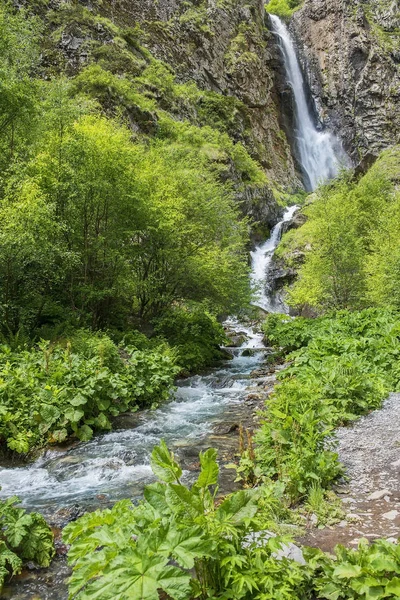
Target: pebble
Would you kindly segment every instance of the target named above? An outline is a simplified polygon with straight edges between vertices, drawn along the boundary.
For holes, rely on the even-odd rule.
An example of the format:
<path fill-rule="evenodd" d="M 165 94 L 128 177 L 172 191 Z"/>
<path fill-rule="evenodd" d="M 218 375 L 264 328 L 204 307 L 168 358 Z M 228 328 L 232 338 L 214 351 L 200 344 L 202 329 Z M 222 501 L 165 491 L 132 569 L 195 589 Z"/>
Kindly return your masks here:
<path fill-rule="evenodd" d="M 388 520 L 395 520 L 399 513 L 397 510 L 393 510 L 383 514 L 382 517 Z"/>
<path fill-rule="evenodd" d="M 378 500 L 384 498 L 385 496 L 389 496 L 392 494 L 389 490 L 385 489 L 384 490 L 380 490 L 376 491 L 369 495 L 367 499 L 370 500 Z"/>

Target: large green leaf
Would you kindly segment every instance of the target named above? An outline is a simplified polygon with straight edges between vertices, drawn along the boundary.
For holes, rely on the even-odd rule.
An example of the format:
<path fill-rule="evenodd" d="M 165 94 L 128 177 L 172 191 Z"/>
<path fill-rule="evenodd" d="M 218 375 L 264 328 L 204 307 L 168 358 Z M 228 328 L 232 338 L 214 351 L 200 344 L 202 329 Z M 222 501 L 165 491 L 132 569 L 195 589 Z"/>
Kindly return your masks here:
<path fill-rule="evenodd" d="M 169 484 L 166 489 L 166 499 L 172 511 L 177 515 L 183 515 L 181 516 L 189 515 L 193 518 L 202 514 L 203 514 L 203 507 L 201 499 L 198 495 L 195 490 L 190 490 L 181 485 L 175 484 Z"/>
<path fill-rule="evenodd" d="M 165 442 L 162 440 L 159 445 L 154 447 L 151 457 L 151 467 L 155 475 L 161 480 L 167 483 L 178 482 L 182 474 L 182 469 L 174 459 L 173 454 L 169 452 Z"/>
<path fill-rule="evenodd" d="M 222 522 L 228 521 L 233 524 L 237 525 L 241 524 L 243 520 L 254 517 L 258 509 L 256 502 L 257 495 L 255 490 L 241 490 L 233 494 L 225 499 L 217 510 L 216 515 L 218 519 Z"/>
<path fill-rule="evenodd" d="M 212 448 L 203 453 L 201 451 L 199 457 L 200 458 L 201 470 L 200 474 L 196 483 L 196 485 L 202 488 L 205 488 L 211 485 L 215 485 L 218 481 L 219 469 L 216 459 L 217 455 L 217 451 Z"/>
<path fill-rule="evenodd" d="M 349 578 L 360 577 L 362 574 L 362 567 L 358 565 L 354 565 L 350 563 L 345 563 L 339 565 L 334 569 L 333 576 L 340 578 Z"/>
<path fill-rule="evenodd" d="M 163 541 L 159 547 L 159 552 L 166 556 L 172 555 L 179 565 L 187 569 L 193 568 L 195 558 L 212 555 L 213 545 L 212 541 L 206 538 L 201 528 L 196 527 L 192 528 L 187 528 L 179 532 L 175 527 L 170 527 Z"/>
<path fill-rule="evenodd" d="M 164 556 L 156 555 L 151 557 L 143 555 L 132 549 L 128 549 L 121 553 L 104 569 L 99 578 L 92 581 L 75 597 L 81 600 L 159 600 L 158 590 L 162 590 L 175 600 L 187 600 L 190 596 L 190 577 L 179 568 L 168 565 L 168 561 Z M 74 597 L 70 593 L 70 598 Z"/>
<path fill-rule="evenodd" d="M 400 597 L 400 579 L 399 577 L 395 577 L 390 580 L 390 581 L 386 586 L 385 590 L 386 594 L 392 594 L 396 597 Z"/>
<path fill-rule="evenodd" d="M 162 516 L 166 516 L 170 511 L 166 498 L 166 494 L 167 486 L 158 482 L 156 483 L 147 485 L 144 491 L 144 496 L 146 500 L 151 506 L 155 512 L 155 517 L 161 518 Z"/>

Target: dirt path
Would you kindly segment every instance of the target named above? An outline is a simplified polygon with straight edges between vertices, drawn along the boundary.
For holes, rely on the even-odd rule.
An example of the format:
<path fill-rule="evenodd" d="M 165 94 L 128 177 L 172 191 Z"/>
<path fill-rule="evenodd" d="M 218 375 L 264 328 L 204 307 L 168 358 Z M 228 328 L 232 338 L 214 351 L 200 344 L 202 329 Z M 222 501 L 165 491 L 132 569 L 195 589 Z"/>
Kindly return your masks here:
<path fill-rule="evenodd" d="M 336 491 L 342 500 L 347 519 L 330 528 L 310 530 L 300 541 L 305 544 L 318 547 L 329 552 L 339 543 L 349 546 L 356 545 L 360 538 L 374 539 L 379 538 L 400 538 L 400 393 L 391 394 L 385 402 L 382 408 L 362 418 L 352 426 L 338 429 L 337 436 L 339 444 L 338 449 L 340 460 L 345 466 L 349 480 L 347 484 L 337 487 Z"/>

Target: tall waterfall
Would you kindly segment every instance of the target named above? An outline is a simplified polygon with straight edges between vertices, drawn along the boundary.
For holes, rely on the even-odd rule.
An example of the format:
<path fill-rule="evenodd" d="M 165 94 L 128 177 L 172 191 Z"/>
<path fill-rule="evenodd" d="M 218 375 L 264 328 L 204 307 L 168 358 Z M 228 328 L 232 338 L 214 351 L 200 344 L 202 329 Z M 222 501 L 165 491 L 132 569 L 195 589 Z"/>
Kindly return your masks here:
<path fill-rule="evenodd" d="M 295 102 L 295 120 L 296 124 L 295 137 L 299 160 L 303 171 L 306 187 L 311 191 L 315 189 L 319 183 L 329 180 L 337 175 L 341 165 L 347 162 L 346 156 L 338 139 L 331 132 L 318 130 L 315 123 L 307 101 L 304 78 L 296 52 L 295 45 L 286 25 L 276 15 L 270 15 L 273 31 L 278 36 L 283 57 L 287 80 L 293 91 Z"/>

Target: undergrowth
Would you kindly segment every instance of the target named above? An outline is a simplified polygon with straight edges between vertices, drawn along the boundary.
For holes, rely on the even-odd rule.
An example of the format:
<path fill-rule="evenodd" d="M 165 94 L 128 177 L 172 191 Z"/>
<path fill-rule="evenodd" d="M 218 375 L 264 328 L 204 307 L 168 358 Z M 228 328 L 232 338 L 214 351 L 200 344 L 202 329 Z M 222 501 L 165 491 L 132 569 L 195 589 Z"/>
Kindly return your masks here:
<path fill-rule="evenodd" d="M 267 343 L 274 345 L 289 364 L 277 377 L 280 381 L 269 401 L 263 417 L 263 423 L 256 436 L 256 462 L 258 471 L 265 477 L 279 480 L 285 483 L 287 493 L 294 504 L 307 497 L 316 484 L 326 489 L 343 473 L 335 448 L 334 429 L 338 426 L 350 422 L 378 407 L 390 391 L 398 390 L 400 385 L 400 322 L 396 311 L 369 309 L 359 312 L 340 311 L 317 319 L 291 318 L 284 315 L 270 315 L 263 324 Z"/>
<path fill-rule="evenodd" d="M 69 562 L 73 570 L 69 585 L 69 599 L 159 600 L 160 596 L 180 600 L 199 598 L 203 600 L 311 600 L 322 597 L 328 600 L 398 598 L 400 591 L 400 547 L 383 540 L 371 545 L 364 539 L 357 549 L 348 550 L 338 545 L 335 558 L 313 548 L 304 548 L 302 557 L 296 561 L 286 557 L 289 538 L 276 537 L 267 530 L 281 512 L 281 485 L 271 483 L 255 489 L 240 490 L 221 500 L 218 496 L 219 469 L 215 450 L 210 449 L 200 455 L 201 472 L 193 485 L 183 485 L 181 468 L 163 441 L 152 453 L 152 469 L 158 481 L 145 488 L 143 501 L 135 507 L 128 499 L 118 502 L 113 508 L 84 515 L 64 529 L 64 541 L 70 545 Z"/>

